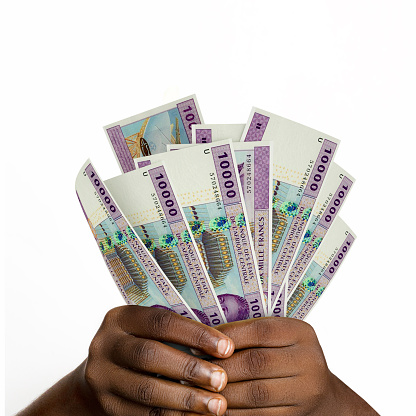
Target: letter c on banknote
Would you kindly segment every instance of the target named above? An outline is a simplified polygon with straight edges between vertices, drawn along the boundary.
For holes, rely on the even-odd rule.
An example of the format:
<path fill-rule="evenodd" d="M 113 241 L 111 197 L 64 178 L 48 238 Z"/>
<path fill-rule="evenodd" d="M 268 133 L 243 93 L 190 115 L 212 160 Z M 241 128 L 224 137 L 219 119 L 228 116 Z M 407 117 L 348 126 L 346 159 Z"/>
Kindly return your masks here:
<path fill-rule="evenodd" d="M 318 142 L 321 143 L 323 143 L 324 138 L 323 140 L 323 138 L 318 138 Z"/>
<path fill-rule="evenodd" d="M 143 174 L 143 176 L 148 176 L 148 172 L 146 171 L 144 171 Z"/>
<path fill-rule="evenodd" d="M 207 154 L 211 153 L 210 152 L 210 149 L 204 149 L 204 153 Z"/>

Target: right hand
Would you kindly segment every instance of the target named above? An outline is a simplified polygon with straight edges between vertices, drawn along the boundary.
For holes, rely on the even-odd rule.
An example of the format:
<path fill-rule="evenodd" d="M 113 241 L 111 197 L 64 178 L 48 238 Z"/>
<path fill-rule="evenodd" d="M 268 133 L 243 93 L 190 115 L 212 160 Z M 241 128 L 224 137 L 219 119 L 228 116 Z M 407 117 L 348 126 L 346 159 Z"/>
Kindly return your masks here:
<path fill-rule="evenodd" d="M 235 347 L 233 341 L 219 331 L 166 310 L 131 305 L 115 308 L 108 312 L 100 328 L 91 343 L 88 357 L 82 369 L 85 395 L 85 402 L 92 403 L 91 410 L 94 415 L 129 416 L 192 416 L 200 414 L 224 415 L 227 407 L 226 399 L 218 393 L 227 385 L 227 375 L 221 367 L 173 348 L 162 343 L 167 342 L 175 343 L 196 349 L 217 358 L 226 358 L 232 355 Z M 188 382 L 203 389 L 159 378 L 156 373 L 175 380 Z"/>

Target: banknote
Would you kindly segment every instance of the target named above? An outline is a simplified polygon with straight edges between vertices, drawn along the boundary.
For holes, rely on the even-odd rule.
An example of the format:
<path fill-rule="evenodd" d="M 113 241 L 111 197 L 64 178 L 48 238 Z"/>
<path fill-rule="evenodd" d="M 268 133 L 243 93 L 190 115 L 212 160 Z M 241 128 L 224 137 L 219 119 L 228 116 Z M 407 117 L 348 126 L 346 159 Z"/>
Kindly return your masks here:
<path fill-rule="evenodd" d="M 192 126 L 192 143 L 200 144 L 201 143 L 209 143 L 226 139 L 230 139 L 234 142 L 240 142 L 245 126 L 245 124 L 197 124 Z"/>
<path fill-rule="evenodd" d="M 272 312 L 270 311 L 274 317 L 285 317 L 287 312 L 287 280 L 283 280 L 282 286 L 279 297 L 276 300 L 273 306 L 273 310 Z"/>
<path fill-rule="evenodd" d="M 162 308 L 171 310 L 185 317 L 199 320 L 195 314 L 161 270 L 145 246 L 141 241 L 120 209 L 90 161 L 88 160 L 81 169 L 76 180 L 76 192 L 85 216 L 106 264 L 115 282 L 126 302 L 132 304 Z"/>
<path fill-rule="evenodd" d="M 356 238 L 355 234 L 341 218 L 337 216 L 322 243 L 319 247 L 309 267 L 303 277 L 301 282 L 297 287 L 289 299 L 287 306 L 287 317 L 303 320 L 316 303 L 340 267 Z"/>
<path fill-rule="evenodd" d="M 260 278 L 266 303 L 269 311 L 271 306 L 268 301 L 269 284 L 270 282 L 269 277 L 271 270 L 271 243 L 270 239 L 271 233 L 271 192 L 272 186 L 271 167 L 271 159 L 273 142 L 261 141 L 263 142 L 233 142 L 232 146 L 237 164 L 240 181 L 247 212 L 247 217 L 254 245 Z M 193 145 L 169 145 L 167 150 L 179 150 Z"/>
<path fill-rule="evenodd" d="M 245 203 L 247 211 L 247 216 L 252 234 L 262 287 L 269 311 L 271 307 L 268 297 L 270 290 L 270 283 L 269 276 L 271 272 L 271 251 L 272 203 L 271 193 L 272 187 L 272 162 L 273 142 L 262 141 L 262 142 L 233 143 L 233 147 Z"/>
<path fill-rule="evenodd" d="M 213 327 L 226 322 L 224 315 L 188 224 L 180 206 L 166 170 L 163 164 L 152 164 L 151 167 L 133 171 L 105 181 L 105 185 L 132 226 L 134 230 L 152 254 L 167 277 L 202 322 Z"/>
<path fill-rule="evenodd" d="M 218 144 L 214 143 L 194 146 L 177 151 L 156 155 L 135 160 L 139 168 L 147 164 L 163 161 L 170 176 L 171 181 L 176 190 L 179 201 L 183 208 L 191 229 L 228 322 L 264 316 L 267 312 L 264 299 L 248 223 L 248 217 L 242 197 L 242 191 L 236 168 L 237 166 L 231 144 L 231 140 Z"/>
<path fill-rule="evenodd" d="M 313 207 L 339 143 L 338 140 L 320 132 L 287 119 L 259 109 L 253 108 L 242 136 L 242 141 L 259 141 L 264 140 L 273 141 L 274 145 L 273 156 L 273 172 L 272 247 L 271 297 L 272 311 L 273 316 L 274 303 L 279 299 L 283 282 L 286 277 L 311 214 Z"/>
<path fill-rule="evenodd" d="M 194 95 L 170 103 L 143 113 L 111 124 L 104 127 L 105 131 L 120 167 L 124 173 L 135 169 L 133 159 L 158 153 L 165 152 L 167 144 L 176 143 L 191 143 L 193 125 L 203 123 L 201 112 L 195 95 Z"/>
<path fill-rule="evenodd" d="M 295 258 L 288 275 L 288 297 L 290 297 L 301 278 L 303 274 L 307 269 L 315 253 L 340 210 L 350 192 L 354 182 L 354 178 L 333 161 L 329 168 L 325 182 L 323 184 L 312 212 L 311 217 Z"/>

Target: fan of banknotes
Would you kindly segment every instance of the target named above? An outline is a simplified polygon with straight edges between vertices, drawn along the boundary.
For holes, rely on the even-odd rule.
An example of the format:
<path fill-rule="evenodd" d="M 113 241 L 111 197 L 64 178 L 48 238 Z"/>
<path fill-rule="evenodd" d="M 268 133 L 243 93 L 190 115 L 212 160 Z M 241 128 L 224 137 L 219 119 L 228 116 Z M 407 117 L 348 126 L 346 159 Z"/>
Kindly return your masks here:
<path fill-rule="evenodd" d="M 338 214 L 354 183 L 353 177 L 333 161 L 340 141 L 303 125 L 254 107 L 246 124 L 204 124 L 196 96 L 191 96 L 107 126 L 105 131 L 123 174 L 104 182 L 89 159 L 83 166 L 76 179 L 76 192 L 101 254 L 119 290 L 127 303 L 167 309 L 210 326 L 244 319 L 268 316 L 283 316 L 304 319 L 327 287 L 347 255 L 356 236 Z"/>

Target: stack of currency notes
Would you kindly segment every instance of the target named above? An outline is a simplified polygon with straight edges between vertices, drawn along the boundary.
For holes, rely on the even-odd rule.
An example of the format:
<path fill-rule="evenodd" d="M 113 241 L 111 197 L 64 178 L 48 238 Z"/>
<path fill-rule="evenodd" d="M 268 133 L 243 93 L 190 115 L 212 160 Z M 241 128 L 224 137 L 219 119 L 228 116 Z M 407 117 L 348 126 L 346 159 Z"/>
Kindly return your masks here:
<path fill-rule="evenodd" d="M 258 108 L 253 108 L 246 124 L 205 124 L 196 97 L 191 96 L 103 127 L 123 174 L 108 180 L 103 180 L 89 159 L 84 163 L 76 179 L 76 192 L 85 216 L 104 260 L 120 292 L 127 303 L 170 310 L 210 326 L 246 319 L 269 316 L 304 319 L 319 299 L 347 256 L 357 236 L 338 215 L 354 183 L 354 177 L 333 161 L 341 141 L 324 133 Z"/>

